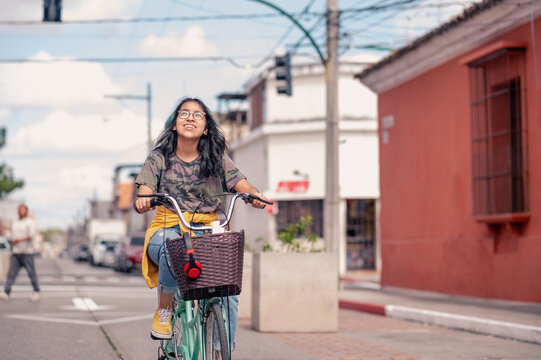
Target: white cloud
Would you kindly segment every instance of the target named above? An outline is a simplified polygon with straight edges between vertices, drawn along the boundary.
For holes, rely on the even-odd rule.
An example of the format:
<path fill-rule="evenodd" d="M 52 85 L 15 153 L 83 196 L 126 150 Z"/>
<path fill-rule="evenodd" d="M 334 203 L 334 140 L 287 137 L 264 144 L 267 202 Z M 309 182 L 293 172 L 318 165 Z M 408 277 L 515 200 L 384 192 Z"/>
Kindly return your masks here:
<path fill-rule="evenodd" d="M 98 115 L 77 115 L 61 110 L 54 111 L 41 120 L 32 123 L 21 128 L 10 138 L 6 152 L 10 154 L 53 153 L 65 152 L 69 153 L 82 152 L 103 152 L 120 151 L 146 142 L 147 121 L 144 115 L 139 115 L 125 108 L 120 114 L 105 117 Z"/>
<path fill-rule="evenodd" d="M 29 205 L 37 217 L 41 228 L 56 226 L 65 227 L 73 221 L 76 214 L 86 208 L 88 200 L 93 198 L 102 199 L 111 199 L 113 186 L 113 171 L 114 167 L 125 160 L 116 156 L 119 154 L 111 154 L 111 157 L 94 157 L 90 158 L 80 157 L 66 157 L 58 158 L 42 157 L 38 159 L 27 158 L 16 161 L 12 159 L 9 163 L 14 165 L 16 176 L 25 180 L 25 187 L 13 193 L 10 197 L 20 199 Z M 38 161 L 41 165 L 37 166 Z"/>
<path fill-rule="evenodd" d="M 9 114 L 9 113 L 8 109 L 4 108 L 0 108 L 0 126 L 6 123 L 7 122 L 7 118 Z"/>
<path fill-rule="evenodd" d="M 154 35 L 149 35 L 141 42 L 140 47 L 141 52 L 148 55 L 157 56 L 180 56 L 189 57 L 212 56 L 219 56 L 221 51 L 211 42 L 205 39 L 205 33 L 202 27 L 198 25 L 193 25 L 188 27 L 184 36 L 180 37 L 174 33 L 168 33 L 162 37 L 158 37 Z"/>
<path fill-rule="evenodd" d="M 69 194 L 75 191 L 88 190 L 84 192 L 93 191 L 98 198 L 110 198 L 112 193 L 112 169 L 104 168 L 91 163 L 74 168 L 66 167 L 61 168 L 58 174 L 58 188 L 66 190 Z"/>
<path fill-rule="evenodd" d="M 45 106 L 64 106 L 76 103 L 81 104 L 85 103 L 90 104 L 104 101 L 104 94 L 117 93 L 121 91 L 108 75 L 101 64 L 82 62 L 55 62 L 53 63 L 40 63 L 8 64 L 0 66 L 0 106 L 40 105 Z M 44 60 L 51 59 L 51 55 L 45 52 L 40 52 L 31 58 Z"/>

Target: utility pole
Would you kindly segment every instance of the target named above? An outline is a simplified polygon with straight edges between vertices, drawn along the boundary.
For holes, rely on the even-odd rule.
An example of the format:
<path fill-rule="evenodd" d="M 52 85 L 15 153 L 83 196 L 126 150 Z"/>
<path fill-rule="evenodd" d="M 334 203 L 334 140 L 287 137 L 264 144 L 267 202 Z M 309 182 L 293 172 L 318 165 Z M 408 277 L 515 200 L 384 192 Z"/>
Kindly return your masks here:
<path fill-rule="evenodd" d="M 339 227 L 340 215 L 339 210 L 339 156 L 338 152 L 339 126 L 338 95 L 338 70 L 339 65 L 338 56 L 339 10 L 338 9 L 338 0 L 327 0 L 327 43 L 326 74 L 326 113 L 327 117 L 326 122 L 326 161 L 325 163 L 326 175 L 324 209 L 324 235 L 327 251 L 337 253 L 340 234 Z"/>
<path fill-rule="evenodd" d="M 324 235 L 327 251 L 338 253 L 340 233 L 339 192 L 339 159 L 338 148 L 339 130 L 338 93 L 338 69 L 339 65 L 338 52 L 339 17 L 338 0 L 327 0 L 327 55 L 325 59 L 318 46 L 308 31 L 292 16 L 282 9 L 266 0 L 250 0 L 273 8 L 291 20 L 307 37 L 318 54 L 325 68 L 326 84 L 326 107 L 327 111 L 326 132 L 326 157 L 325 166 L 326 172 L 325 176 L 326 180 L 324 206 Z"/>
<path fill-rule="evenodd" d="M 122 99 L 137 100 L 147 100 L 147 142 L 148 154 L 152 149 L 151 126 L 151 117 L 152 111 L 151 107 L 152 101 L 151 88 L 151 84 L 147 83 L 147 95 L 133 95 L 127 94 L 109 95 L 105 95 L 106 98 Z"/>

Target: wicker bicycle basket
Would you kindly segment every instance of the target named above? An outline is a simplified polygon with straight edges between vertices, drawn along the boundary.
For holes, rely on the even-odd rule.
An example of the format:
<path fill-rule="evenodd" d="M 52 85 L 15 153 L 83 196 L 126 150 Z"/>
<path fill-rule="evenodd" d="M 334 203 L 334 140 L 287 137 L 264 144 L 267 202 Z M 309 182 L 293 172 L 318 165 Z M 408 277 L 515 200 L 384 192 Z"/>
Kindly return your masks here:
<path fill-rule="evenodd" d="M 192 300 L 237 295 L 241 293 L 244 250 L 244 231 L 239 232 L 227 232 L 215 234 L 192 236 L 192 240 L 195 259 L 202 264 L 202 271 L 198 279 L 190 279 L 184 273 L 184 266 L 189 261 L 186 252 L 186 244 L 182 238 L 172 239 L 166 239 L 166 245 L 169 253 L 171 265 L 173 270 L 182 296 L 183 300 Z"/>

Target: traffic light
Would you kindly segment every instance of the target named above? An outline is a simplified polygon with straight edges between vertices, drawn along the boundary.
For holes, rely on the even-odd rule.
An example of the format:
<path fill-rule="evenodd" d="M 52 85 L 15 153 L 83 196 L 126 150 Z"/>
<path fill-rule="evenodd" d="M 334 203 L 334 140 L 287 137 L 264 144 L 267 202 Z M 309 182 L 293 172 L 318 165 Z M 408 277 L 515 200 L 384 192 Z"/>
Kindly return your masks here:
<path fill-rule="evenodd" d="M 43 22 L 61 22 L 61 6 L 62 0 L 44 0 L 43 6 L 44 12 L 43 18 Z"/>
<path fill-rule="evenodd" d="M 277 84 L 277 93 L 280 94 L 292 95 L 292 84 L 291 71 L 290 56 L 289 52 L 284 55 L 275 57 L 275 68 Z"/>

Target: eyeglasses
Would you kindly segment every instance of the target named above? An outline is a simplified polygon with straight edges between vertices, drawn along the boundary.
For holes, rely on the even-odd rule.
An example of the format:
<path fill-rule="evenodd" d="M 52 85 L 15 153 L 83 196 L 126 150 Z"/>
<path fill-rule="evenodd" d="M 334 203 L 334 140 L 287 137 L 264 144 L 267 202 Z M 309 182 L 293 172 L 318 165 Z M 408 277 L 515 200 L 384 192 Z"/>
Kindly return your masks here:
<path fill-rule="evenodd" d="M 194 120 L 200 121 L 204 119 L 205 118 L 205 114 L 203 112 L 197 111 L 191 112 L 187 110 L 181 110 L 179 113 L 178 117 L 181 119 L 188 119 L 191 113 L 191 116 L 192 114 Z"/>

